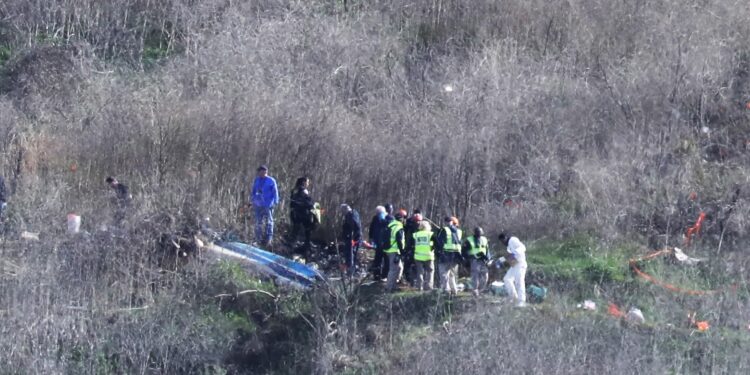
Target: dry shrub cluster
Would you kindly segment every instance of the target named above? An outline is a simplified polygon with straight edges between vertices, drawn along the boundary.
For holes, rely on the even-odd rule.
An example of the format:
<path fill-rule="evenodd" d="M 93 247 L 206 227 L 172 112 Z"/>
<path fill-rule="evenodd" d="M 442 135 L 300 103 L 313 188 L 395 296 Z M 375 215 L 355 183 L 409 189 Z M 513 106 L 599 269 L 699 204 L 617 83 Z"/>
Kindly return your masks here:
<path fill-rule="evenodd" d="M 39 13 L 21 13 L 16 3 L 5 6 L 4 14 L 24 14 L 7 22 L 6 28 L 28 33 L 34 24 L 65 29 L 67 42 L 87 43 L 92 47 L 45 47 L 44 41 L 21 45 L 4 70 L 6 98 L 17 104 L 2 106 L 7 130 L 20 138 L 7 137 L 5 173 L 25 174 L 27 165 L 16 166 L 16 158 L 31 166 L 26 176 L 69 187 L 65 202 L 89 194 L 106 174 L 119 174 L 145 197 L 191 195 L 191 201 L 203 211 L 219 211 L 223 220 L 232 220 L 255 165 L 269 162 L 286 196 L 294 177 L 305 173 L 313 178 L 315 196 L 329 207 L 346 200 L 367 211 L 377 203 L 391 201 L 408 208 L 421 207 L 434 217 L 453 212 L 473 223 L 537 234 L 544 228 L 594 228 L 603 233 L 677 234 L 690 219 L 677 215 L 689 193 L 696 190 L 706 206 L 714 205 L 716 222 L 734 187 L 747 180 L 746 159 L 747 43 L 743 37 L 745 8 L 740 2 L 689 6 L 670 1 L 619 4 L 555 2 L 385 2 L 343 4 L 266 2 L 226 5 L 202 1 L 192 17 L 183 16 L 185 3 L 133 3 L 129 16 L 148 27 L 168 23 L 190 41 L 182 52 L 142 72 L 101 60 L 101 41 L 44 14 L 93 21 L 82 9 L 115 18 L 128 7 L 105 5 L 106 11 L 71 3 L 40 6 Z M 747 230 L 735 220 L 728 237 Z M 127 28 L 134 39 L 144 38 L 139 28 Z M 69 74 L 55 74 L 63 66 Z"/>
<path fill-rule="evenodd" d="M 720 237 L 727 249 L 735 248 L 748 233 L 746 192 L 741 192 L 736 207 L 729 207 L 734 190 L 748 180 L 748 97 L 750 10 L 743 1 L 496 1 L 484 0 L 272 1 L 19 1 L 0 3 L 0 44 L 12 52 L 0 71 L 0 167 L 13 192 L 8 220 L 11 229 L 56 232 L 70 210 L 83 214 L 85 229 L 92 231 L 110 217 L 103 178 L 113 173 L 129 184 L 136 197 L 135 224 L 157 211 L 182 216 L 209 215 L 222 225 L 237 224 L 237 214 L 257 164 L 268 163 L 286 198 L 296 176 L 311 176 L 313 196 L 329 209 L 344 201 L 365 212 L 386 201 L 408 208 L 420 207 L 432 218 L 457 213 L 468 227 L 479 224 L 492 234 L 504 228 L 530 238 L 590 230 L 604 237 L 657 238 L 653 245 L 663 245 L 662 234 L 676 240 L 702 207 L 710 213 L 704 228 L 706 247 L 716 247 Z M 65 303 L 49 298 L 41 305 L 7 310 L 12 322 L 49 307 L 68 317 Z M 29 362 L 10 348 L 8 361 L 23 366 Z M 61 266 L 49 255 L 38 265 L 29 261 L 28 267 Z M 40 283 L 21 283 L 15 279 L 17 294 Z M 100 297 L 92 294 L 80 299 L 94 304 Z M 26 291 L 42 299 L 48 292 Z M 187 339 L 189 332 L 179 332 L 177 340 Z"/>
<path fill-rule="evenodd" d="M 700 334 L 679 323 L 671 327 L 646 328 L 630 326 L 611 317 L 589 316 L 582 312 L 564 315 L 512 311 L 507 307 L 481 305 L 474 313 L 465 314 L 460 322 L 449 325 L 450 329 L 436 332 L 417 346 L 402 348 L 408 353 L 405 360 L 394 365 L 392 372 L 401 371 L 418 374 L 493 373 L 547 373 L 560 374 L 613 372 L 627 374 L 675 372 L 684 373 L 703 373 L 718 372 L 745 373 L 750 365 L 742 352 L 743 340 L 738 338 L 720 338 Z M 488 315 L 486 308 L 494 313 Z"/>
<path fill-rule="evenodd" d="M 153 245 L 147 241 L 134 241 L 105 235 L 88 238 L 53 238 L 49 234 L 38 243 L 20 244 L 5 244 L 3 248 L 1 305 L 3 322 L 0 328 L 4 338 L 0 344 L 3 349 L 2 368 L 4 372 L 37 373 L 146 373 L 156 371 L 163 373 L 195 373 L 222 366 L 224 358 L 236 338 L 234 327 L 223 322 L 217 306 L 212 304 L 211 288 L 218 285 L 202 266 L 181 274 L 156 270 L 152 265 Z"/>

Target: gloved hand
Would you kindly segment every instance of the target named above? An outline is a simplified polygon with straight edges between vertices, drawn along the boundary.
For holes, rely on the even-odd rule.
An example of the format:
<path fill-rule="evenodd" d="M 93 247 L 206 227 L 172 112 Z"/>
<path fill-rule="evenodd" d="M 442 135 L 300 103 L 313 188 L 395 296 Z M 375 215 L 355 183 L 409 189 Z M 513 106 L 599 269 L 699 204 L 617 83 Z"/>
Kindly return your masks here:
<path fill-rule="evenodd" d="M 401 255 L 396 255 L 395 257 L 394 255 L 394 259 L 393 263 L 394 265 L 398 265 L 400 263 L 401 259 Z"/>

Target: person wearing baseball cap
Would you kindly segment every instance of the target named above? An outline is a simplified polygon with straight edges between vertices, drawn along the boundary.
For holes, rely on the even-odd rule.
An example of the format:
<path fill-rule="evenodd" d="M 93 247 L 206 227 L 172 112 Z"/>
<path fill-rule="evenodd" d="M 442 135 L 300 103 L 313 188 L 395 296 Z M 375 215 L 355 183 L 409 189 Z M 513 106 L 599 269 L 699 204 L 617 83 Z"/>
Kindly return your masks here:
<path fill-rule="evenodd" d="M 419 229 L 420 222 L 423 220 L 420 209 L 415 209 L 412 215 L 408 215 L 404 212 L 406 219 L 404 226 L 405 242 L 405 247 L 403 256 L 404 268 L 403 276 L 407 283 L 411 284 L 415 284 L 416 276 L 416 265 L 414 261 L 415 241 L 413 236 Z"/>
<path fill-rule="evenodd" d="M 444 226 L 437 235 L 436 242 L 436 252 L 438 255 L 438 264 L 440 279 L 441 289 L 451 295 L 457 295 L 457 284 L 456 280 L 458 275 L 459 266 L 462 262 L 461 250 L 462 236 L 462 231 L 457 227 L 458 219 L 452 216 L 446 216 L 444 219 Z"/>
<path fill-rule="evenodd" d="M 383 251 L 388 255 L 389 271 L 387 278 L 386 290 L 390 292 L 396 291 L 396 287 L 397 281 L 401 278 L 403 270 L 402 256 L 404 248 L 404 235 L 403 224 L 406 217 L 404 210 L 399 210 L 394 215 L 394 219 L 388 225 L 389 240 L 386 249 Z"/>
<path fill-rule="evenodd" d="M 279 195 L 277 185 L 275 179 L 268 175 L 268 167 L 265 165 L 260 165 L 257 169 L 257 174 L 253 184 L 248 204 L 254 206 L 255 222 L 255 241 L 264 246 L 268 246 L 272 243 L 274 226 L 273 211 L 275 207 L 279 202 Z"/>
<path fill-rule="evenodd" d="M 473 236 L 466 237 L 462 246 L 465 254 L 471 260 L 470 264 L 472 285 L 473 289 L 473 293 L 476 297 L 486 288 L 488 280 L 488 271 L 487 264 L 490 254 L 488 240 L 484 235 L 484 230 L 480 227 L 476 227 L 473 232 Z"/>

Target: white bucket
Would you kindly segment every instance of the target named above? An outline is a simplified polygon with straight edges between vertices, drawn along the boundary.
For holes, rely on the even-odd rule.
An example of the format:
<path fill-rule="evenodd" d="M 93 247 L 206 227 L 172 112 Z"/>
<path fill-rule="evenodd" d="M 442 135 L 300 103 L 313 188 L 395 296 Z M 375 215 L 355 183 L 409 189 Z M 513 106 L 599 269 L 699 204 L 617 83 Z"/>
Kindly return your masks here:
<path fill-rule="evenodd" d="M 71 213 L 67 215 L 67 229 L 68 233 L 74 234 L 80 232 L 81 221 L 81 217 L 80 216 L 73 213 Z"/>
<path fill-rule="evenodd" d="M 490 289 L 493 294 L 499 296 L 507 296 L 507 291 L 503 282 L 497 281 L 495 281 L 490 284 Z"/>

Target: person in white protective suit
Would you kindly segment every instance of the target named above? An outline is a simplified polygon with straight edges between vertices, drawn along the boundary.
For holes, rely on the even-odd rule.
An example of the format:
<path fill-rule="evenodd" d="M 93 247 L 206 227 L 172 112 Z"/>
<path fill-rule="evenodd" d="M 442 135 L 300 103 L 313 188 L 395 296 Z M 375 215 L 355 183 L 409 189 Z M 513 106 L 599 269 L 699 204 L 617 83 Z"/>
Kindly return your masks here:
<path fill-rule="evenodd" d="M 526 254 L 525 256 L 526 249 L 525 245 L 516 237 L 501 233 L 498 237 L 499 242 L 506 245 L 507 251 L 506 260 L 511 266 L 503 279 L 504 284 L 510 298 L 520 307 L 526 306 L 526 296 L 525 277 L 527 269 Z"/>

